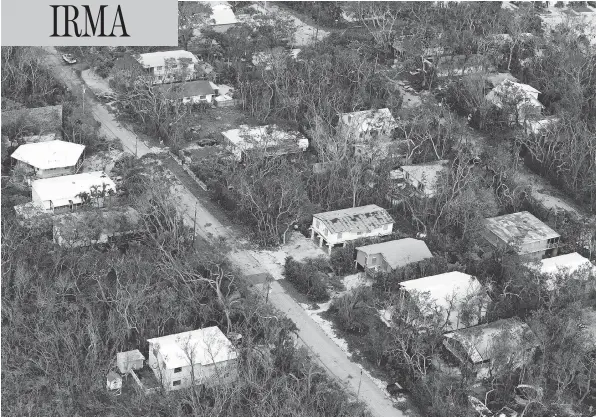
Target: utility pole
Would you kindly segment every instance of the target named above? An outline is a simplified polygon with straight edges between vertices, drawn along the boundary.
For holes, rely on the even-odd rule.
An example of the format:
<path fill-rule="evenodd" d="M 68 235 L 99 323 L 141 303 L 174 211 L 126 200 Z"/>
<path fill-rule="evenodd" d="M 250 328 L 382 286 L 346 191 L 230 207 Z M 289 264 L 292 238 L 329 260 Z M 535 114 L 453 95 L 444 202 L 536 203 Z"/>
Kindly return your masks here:
<path fill-rule="evenodd" d="M 197 207 L 197 203 L 195 203 L 194 221 L 193 226 L 193 246 L 194 246 L 196 234 L 196 225 Z"/>
<path fill-rule="evenodd" d="M 83 115 L 85 111 L 85 93 L 86 89 L 85 85 L 83 85 L 82 90 L 82 103 Z"/>
<path fill-rule="evenodd" d="M 357 400 L 359 400 L 359 396 L 361 385 L 362 379 L 362 375 L 363 371 L 361 368 L 360 377 L 359 384 L 357 394 Z"/>

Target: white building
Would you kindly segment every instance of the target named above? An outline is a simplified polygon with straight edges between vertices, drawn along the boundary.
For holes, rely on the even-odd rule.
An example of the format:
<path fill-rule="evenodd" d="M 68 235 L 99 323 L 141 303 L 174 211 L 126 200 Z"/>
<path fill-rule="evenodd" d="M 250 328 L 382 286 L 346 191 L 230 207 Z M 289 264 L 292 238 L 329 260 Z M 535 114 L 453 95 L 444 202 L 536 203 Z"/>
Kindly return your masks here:
<path fill-rule="evenodd" d="M 489 376 L 491 366 L 511 366 L 514 370 L 528 363 L 532 358 L 537 346 L 537 338 L 528 325 L 515 318 L 500 320 L 490 323 L 459 330 L 445 334 L 443 344 L 461 364 L 472 368 L 477 374 L 477 378 L 485 378 Z M 493 361 L 499 361 L 496 365 Z"/>
<path fill-rule="evenodd" d="M 154 88 L 158 91 L 168 100 L 175 101 L 181 101 L 185 104 L 207 103 L 211 104 L 215 93 L 214 84 L 206 80 L 196 80 L 181 83 L 169 84 L 163 84 Z"/>
<path fill-rule="evenodd" d="M 240 161 L 250 153 L 256 153 L 261 152 L 268 156 L 275 156 L 303 152 L 309 147 L 309 140 L 299 132 L 280 130 L 276 125 L 272 125 L 253 127 L 243 125 L 239 128 L 229 130 L 222 133 L 228 148 L 233 154 L 237 161 Z"/>
<path fill-rule="evenodd" d="M 432 197 L 436 195 L 438 181 L 441 175 L 447 172 L 449 167 L 449 161 L 445 160 L 439 160 L 439 161 L 415 165 L 404 165 L 390 172 L 390 178 L 396 181 L 403 180 L 402 184 L 407 184 L 427 197 Z"/>
<path fill-rule="evenodd" d="M 539 260 L 546 257 L 556 256 L 558 250 L 560 235 L 527 211 L 526 211 L 484 219 L 484 236 L 487 241 L 496 248 L 505 249 L 508 245 L 512 247 L 518 255 L 534 260 Z"/>
<path fill-rule="evenodd" d="M 238 21 L 230 4 L 226 1 L 210 1 L 204 3 L 208 4 L 211 8 L 212 12 L 210 17 L 207 23 L 209 24 L 210 28 L 217 32 L 221 33 L 225 32 L 230 28 L 237 24 Z"/>
<path fill-rule="evenodd" d="M 166 391 L 170 391 L 188 387 L 199 384 L 216 385 L 234 380 L 237 374 L 237 352 L 232 344 L 219 328 L 215 326 L 171 335 L 149 339 L 149 356 L 148 363 L 157 378 L 162 384 Z"/>
<path fill-rule="evenodd" d="M 73 208 L 84 203 L 84 198 L 87 197 L 95 204 L 100 207 L 103 206 L 106 197 L 115 194 L 116 187 L 113 181 L 102 171 L 97 171 L 59 177 L 40 179 L 32 182 L 32 201 L 38 204 L 48 211 L 53 211 L 59 208 Z"/>
<path fill-rule="evenodd" d="M 528 267 L 547 277 L 546 285 L 548 290 L 553 292 L 557 287 L 557 281 L 560 279 L 576 279 L 591 282 L 591 286 L 596 286 L 596 266 L 588 259 L 575 252 L 567 254 L 553 257 L 540 260 L 540 262 L 529 263 Z"/>
<path fill-rule="evenodd" d="M 486 292 L 475 277 L 458 271 L 454 271 L 432 276 L 406 281 L 400 283 L 402 301 L 412 301 L 425 319 L 434 320 L 440 316 L 444 331 L 451 331 L 468 327 L 479 324 L 486 313 L 487 306 L 490 301 Z M 424 328 L 425 323 L 416 323 Z M 462 314 L 465 310 L 466 314 Z"/>
<path fill-rule="evenodd" d="M 509 112 L 510 122 L 523 125 L 529 120 L 540 118 L 540 116 L 544 107 L 538 99 L 540 92 L 536 89 L 526 84 L 519 83 L 509 80 L 505 80 L 488 93 L 485 98 L 489 102 L 499 108 Z"/>
<path fill-rule="evenodd" d="M 183 50 L 176 50 L 172 51 L 155 52 L 142 54 L 134 57 L 148 74 L 153 76 L 154 83 L 158 84 L 184 80 L 189 81 L 194 79 L 196 75 L 195 65 L 199 63 L 197 57 L 190 52 Z"/>
<path fill-rule="evenodd" d="M 329 254 L 334 245 L 340 244 L 361 238 L 388 235 L 392 233 L 394 220 L 386 210 L 376 205 L 367 205 L 358 207 L 314 214 L 311 229 L 311 239 L 319 238 L 319 247 L 326 243 L 329 247 Z"/>
<path fill-rule="evenodd" d="M 77 172 L 82 162 L 85 146 L 60 140 L 54 140 L 50 141 L 33 143 L 28 143 L 20 146 L 11 156 L 20 165 L 32 170 L 38 178 L 47 178 L 73 174 Z"/>
<path fill-rule="evenodd" d="M 356 248 L 356 264 L 366 269 L 378 270 L 384 272 L 389 272 L 409 264 L 432 258 L 432 254 L 424 241 L 411 238 L 395 240 L 359 247 Z"/>

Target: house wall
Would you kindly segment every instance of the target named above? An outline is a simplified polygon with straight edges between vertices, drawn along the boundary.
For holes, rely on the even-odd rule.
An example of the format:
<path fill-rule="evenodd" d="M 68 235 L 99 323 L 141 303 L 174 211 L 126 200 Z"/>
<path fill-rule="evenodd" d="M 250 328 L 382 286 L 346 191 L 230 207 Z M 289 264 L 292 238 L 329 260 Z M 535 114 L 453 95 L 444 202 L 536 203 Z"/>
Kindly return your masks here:
<path fill-rule="evenodd" d="M 75 172 L 75 166 L 69 166 L 71 167 L 66 167 L 50 169 L 42 170 L 40 169 L 36 171 L 36 176 L 39 178 L 46 178 L 57 177 L 74 174 Z"/>
<path fill-rule="evenodd" d="M 377 268 L 378 271 L 389 272 L 391 268 L 389 266 L 381 253 L 373 254 L 367 254 L 363 251 L 357 250 L 356 259 L 357 263 L 366 269 L 371 269 Z"/>
<path fill-rule="evenodd" d="M 153 83 L 156 84 L 169 83 L 177 81 L 177 75 L 181 73 L 184 69 L 186 71 L 186 75 L 185 80 L 188 81 L 195 79 L 196 75 L 196 70 L 194 66 L 196 64 L 192 63 L 187 65 L 187 69 L 182 68 L 179 63 L 177 67 L 168 68 L 166 71 L 165 66 L 152 67 L 148 68 L 148 72 L 153 75 Z"/>
<path fill-rule="evenodd" d="M 213 98 L 213 94 L 207 94 L 209 95 L 200 96 L 184 97 L 182 100 L 184 104 L 199 103 L 203 102 L 206 103 L 211 103 Z"/>
<path fill-rule="evenodd" d="M 218 33 L 223 33 L 236 25 L 233 23 L 230 24 L 215 25 L 211 25 L 211 29 Z"/>
<path fill-rule="evenodd" d="M 524 256 L 524 258 L 538 260 L 542 259 L 545 254 L 549 251 L 554 251 L 553 254 L 557 253 L 556 252 L 556 248 L 548 248 L 548 241 L 546 240 L 532 242 L 522 245 L 517 253 Z M 509 242 L 505 242 L 489 230 L 484 230 L 483 235 L 487 241 L 497 248 L 504 248 Z"/>
<path fill-rule="evenodd" d="M 370 231 L 359 233 L 355 232 L 331 233 L 329 231 L 323 222 L 317 218 L 313 218 L 312 229 L 322 236 L 328 244 L 341 244 L 345 242 L 367 237 L 381 236 L 391 234 L 393 229 L 393 223 L 388 224 Z"/>

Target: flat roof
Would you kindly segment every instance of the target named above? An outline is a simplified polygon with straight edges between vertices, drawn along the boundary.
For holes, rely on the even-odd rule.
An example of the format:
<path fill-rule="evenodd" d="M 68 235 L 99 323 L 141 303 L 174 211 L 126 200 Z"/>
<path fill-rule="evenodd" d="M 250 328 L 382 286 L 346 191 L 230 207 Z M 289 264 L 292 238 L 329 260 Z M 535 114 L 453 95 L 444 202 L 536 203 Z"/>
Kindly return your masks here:
<path fill-rule="evenodd" d="M 484 219 L 485 227 L 505 243 L 518 243 L 522 245 L 534 242 L 561 237 L 559 234 L 527 211 L 523 211 L 515 213 Z"/>
<path fill-rule="evenodd" d="M 22 145 L 10 156 L 15 159 L 39 169 L 51 169 L 75 166 L 85 149 L 85 145 L 59 140 L 53 140 L 44 142 L 30 143 Z"/>
<path fill-rule="evenodd" d="M 435 194 L 437 190 L 436 189 L 438 179 L 441 173 L 446 171 L 448 168 L 449 160 L 440 160 L 438 161 L 415 165 L 405 165 L 400 167 L 403 171 L 407 172 L 409 176 L 424 184 L 424 193 L 430 196 Z"/>
<path fill-rule="evenodd" d="M 35 191 L 42 201 L 48 201 L 50 200 L 54 202 L 71 200 L 75 205 L 83 202 L 77 195 L 83 192 L 89 192 L 94 187 L 103 187 L 105 183 L 106 188 L 116 191 L 116 187 L 113 181 L 102 171 L 89 172 L 64 176 L 36 180 L 32 182 L 32 190 Z"/>
<path fill-rule="evenodd" d="M 196 56 L 190 52 L 183 50 L 175 50 L 171 51 L 166 51 L 147 53 L 141 54 L 135 57 L 140 64 L 147 68 L 153 67 L 164 66 L 165 60 L 168 59 L 175 59 L 176 61 L 180 59 L 188 59 L 192 60 L 192 63 L 196 64 L 199 62 Z"/>
<path fill-rule="evenodd" d="M 167 369 L 175 368 L 193 365 L 209 365 L 234 359 L 237 357 L 237 353 L 232 344 L 229 340 L 218 327 L 214 326 L 201 329 L 149 339 L 147 340 L 150 344 L 155 345 L 159 344 L 159 351 L 165 363 Z"/>
<path fill-rule="evenodd" d="M 355 248 L 369 255 L 376 254 L 381 254 L 385 260 L 393 269 L 404 266 L 411 263 L 422 261 L 422 260 L 432 258 L 432 254 L 424 241 L 410 238 L 395 240 Z"/>
<path fill-rule="evenodd" d="M 327 228 L 330 232 L 335 233 L 350 231 L 369 231 L 383 226 L 389 224 L 393 224 L 394 220 L 386 210 L 376 205 L 368 205 L 358 207 L 319 213 L 313 215 L 313 217 L 321 221 Z"/>
<path fill-rule="evenodd" d="M 494 353 L 493 348 L 493 342 L 496 338 L 505 333 L 509 336 L 508 343 L 515 343 L 517 348 L 521 348 L 527 343 L 535 345 L 537 340 L 535 335 L 527 324 L 516 318 L 498 320 L 494 322 L 458 330 L 445 334 L 445 338 L 453 339 L 461 343 L 467 351 L 468 358 L 475 364 L 481 363 L 492 359 Z"/>
<path fill-rule="evenodd" d="M 207 2 L 203 2 L 210 6 L 212 10 L 212 13 L 210 17 L 213 25 L 223 25 L 234 24 L 238 22 L 232 8 L 227 1 L 211 1 Z"/>

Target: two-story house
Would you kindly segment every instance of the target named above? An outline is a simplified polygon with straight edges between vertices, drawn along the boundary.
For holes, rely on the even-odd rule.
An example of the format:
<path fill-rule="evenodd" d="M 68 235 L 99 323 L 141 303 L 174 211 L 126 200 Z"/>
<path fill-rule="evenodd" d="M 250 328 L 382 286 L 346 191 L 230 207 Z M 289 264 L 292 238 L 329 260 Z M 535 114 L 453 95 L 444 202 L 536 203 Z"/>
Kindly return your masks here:
<path fill-rule="evenodd" d="M 148 339 L 149 346 L 148 363 L 157 379 L 166 391 L 171 391 L 189 387 L 193 385 L 205 385 L 210 386 L 223 384 L 231 382 L 237 377 L 237 352 L 231 342 L 218 327 L 214 326 L 197 330 Z"/>
<path fill-rule="evenodd" d="M 424 241 L 411 238 L 405 238 L 359 247 L 356 248 L 356 257 L 355 264 L 367 270 L 371 270 L 385 272 L 391 272 L 391 271 L 409 264 L 432 258 L 432 254 Z"/>
<path fill-rule="evenodd" d="M 491 245 L 497 248 L 504 249 L 508 246 L 513 248 L 516 254 L 530 260 L 539 260 L 546 257 L 556 256 L 558 250 L 560 235 L 527 211 L 526 211 L 484 219 L 484 227 L 483 236 Z"/>
<path fill-rule="evenodd" d="M 342 245 L 346 242 L 362 238 L 388 235 L 392 233 L 394 220 L 386 210 L 376 205 L 363 206 L 333 211 L 314 214 L 311 229 L 311 239 L 319 238 L 319 246 L 328 245 L 329 253 L 334 245 Z"/>
<path fill-rule="evenodd" d="M 153 84 L 167 83 L 181 81 L 189 81 L 196 78 L 196 70 L 195 65 L 199 63 L 197 57 L 190 52 L 183 50 L 175 50 L 173 51 L 166 51 L 141 54 L 135 57 L 146 73 L 153 77 Z"/>

